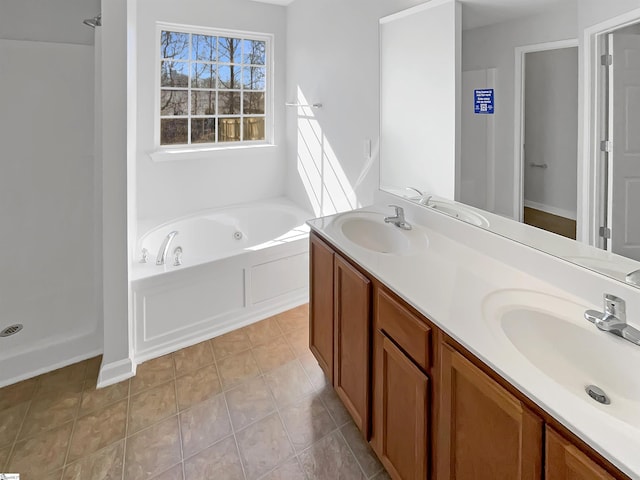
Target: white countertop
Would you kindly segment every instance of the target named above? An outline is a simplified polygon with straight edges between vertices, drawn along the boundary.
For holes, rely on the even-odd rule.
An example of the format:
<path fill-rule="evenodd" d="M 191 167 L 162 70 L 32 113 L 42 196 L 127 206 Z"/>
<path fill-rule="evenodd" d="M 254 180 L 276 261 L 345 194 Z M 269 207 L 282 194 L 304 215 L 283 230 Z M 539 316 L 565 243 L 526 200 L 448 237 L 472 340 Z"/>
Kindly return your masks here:
<path fill-rule="evenodd" d="M 483 302 L 490 293 L 506 289 L 525 289 L 565 298 L 586 308 L 600 309 L 601 305 L 590 302 L 600 302 L 603 289 L 624 297 L 629 291 L 619 292 L 620 286 L 601 283 L 605 278 L 475 227 L 437 213 L 413 207 L 408 202 L 404 205 L 408 221 L 424 229 L 429 239 L 428 247 L 412 255 L 394 255 L 371 252 L 346 239 L 335 227 L 335 221 L 341 214 L 308 221 L 309 226 L 383 283 L 503 377 L 630 477 L 640 480 L 640 429 L 621 421 L 607 413 L 606 408 L 588 399 L 579 398 L 542 373 L 515 349 L 494 333 L 483 316 Z M 390 208 L 367 207 L 360 210 L 390 214 Z M 629 365 L 629 375 L 637 377 L 640 366 Z M 571 288 L 558 288 L 560 274 Z M 536 268 L 544 270 L 544 274 L 536 273 Z M 580 283 L 581 290 L 576 290 L 575 283 Z M 603 342 L 608 340 L 603 332 Z"/>

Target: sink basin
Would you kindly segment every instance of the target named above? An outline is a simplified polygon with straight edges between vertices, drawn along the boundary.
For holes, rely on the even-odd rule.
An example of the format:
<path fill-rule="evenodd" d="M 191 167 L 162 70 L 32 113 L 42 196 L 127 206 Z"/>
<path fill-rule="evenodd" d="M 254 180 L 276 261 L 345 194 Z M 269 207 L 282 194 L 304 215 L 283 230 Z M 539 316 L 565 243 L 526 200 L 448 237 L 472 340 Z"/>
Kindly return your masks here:
<path fill-rule="evenodd" d="M 640 381 L 632 365 L 640 365 L 640 348 L 611 334 L 601 331 L 584 319 L 583 314 L 587 307 L 562 298 L 527 290 L 502 290 L 487 296 L 483 304 L 483 314 L 491 329 L 496 335 L 506 341 L 533 366 L 546 376 L 584 400 L 629 424 L 640 427 Z M 604 391 L 610 399 L 609 406 L 597 403 L 586 394 L 585 387 L 595 385 Z"/>
<path fill-rule="evenodd" d="M 484 227 L 488 227 L 489 223 L 487 219 L 473 211 L 457 204 L 432 199 L 429 203 L 429 206 L 433 209 L 454 217 L 471 224 Z"/>
<path fill-rule="evenodd" d="M 361 212 L 348 212 L 338 217 L 335 222 L 338 232 L 351 242 L 362 248 L 378 253 L 384 254 L 405 255 L 414 253 L 428 246 L 427 236 L 421 228 L 414 225 L 411 230 L 404 230 L 391 224 L 384 222 L 385 216 L 379 213 L 359 211 Z"/>

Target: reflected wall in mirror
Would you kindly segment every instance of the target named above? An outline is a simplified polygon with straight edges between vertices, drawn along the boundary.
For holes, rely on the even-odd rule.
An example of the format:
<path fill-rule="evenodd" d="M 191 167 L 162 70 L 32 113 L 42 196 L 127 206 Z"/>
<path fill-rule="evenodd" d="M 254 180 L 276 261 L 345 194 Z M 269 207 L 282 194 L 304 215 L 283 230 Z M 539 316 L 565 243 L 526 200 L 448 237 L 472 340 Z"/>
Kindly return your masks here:
<path fill-rule="evenodd" d="M 627 274 L 640 268 L 640 210 L 632 208 L 640 203 L 640 79 L 640 5 L 631 6 L 628 0 L 609 0 L 605 5 L 597 0 L 521 0 L 510 2 L 508 7 L 498 0 L 462 0 L 462 20 L 449 28 L 461 30 L 461 66 L 454 74 L 432 62 L 428 70 L 414 71 L 412 64 L 405 64 L 401 75 L 417 79 L 416 90 L 424 78 L 445 75 L 450 84 L 460 84 L 454 122 L 444 117 L 442 112 L 425 104 L 418 115 L 410 102 L 394 110 L 384 107 L 395 98 L 387 74 L 396 47 L 388 44 L 385 30 L 391 22 L 381 22 L 381 188 L 439 209 L 467 221 L 475 215 L 485 220 L 470 222 L 628 283 Z M 434 156 L 427 153 L 440 144 L 428 135 L 405 138 L 399 151 L 393 143 L 398 136 L 388 125 L 398 125 L 412 113 L 417 126 L 437 125 L 437 138 L 455 139 L 456 152 Z M 494 114 L 476 114 L 474 89 L 494 89 Z M 439 190 L 430 173 L 446 168 L 454 168 L 454 190 Z M 422 44 L 422 56 L 443 48 L 441 43 Z M 602 66 L 600 56 L 611 53 L 623 60 Z M 523 221 L 577 240 L 578 242 L 523 225 Z M 440 98 L 434 85 L 430 87 L 430 96 Z M 403 34 L 411 39 L 410 29 L 405 24 Z M 403 56 L 413 43 L 405 42 Z"/>

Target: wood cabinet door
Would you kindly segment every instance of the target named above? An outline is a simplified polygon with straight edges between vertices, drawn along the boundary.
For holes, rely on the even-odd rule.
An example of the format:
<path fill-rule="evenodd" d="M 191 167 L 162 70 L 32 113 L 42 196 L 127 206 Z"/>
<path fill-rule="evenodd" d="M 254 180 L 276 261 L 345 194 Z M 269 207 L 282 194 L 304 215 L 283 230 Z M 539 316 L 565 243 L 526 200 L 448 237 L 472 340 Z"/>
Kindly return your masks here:
<path fill-rule="evenodd" d="M 371 281 L 363 275 L 346 261 L 336 254 L 334 265 L 334 291 L 335 299 L 334 322 L 334 367 L 333 384 L 338 395 L 353 418 L 354 422 L 367 438 L 369 434 L 370 350 L 370 341 L 371 319 L 370 311 Z"/>
<path fill-rule="evenodd" d="M 386 336 L 379 329 L 375 331 L 374 373 L 373 433 L 371 443 L 386 469 L 394 480 L 423 480 L 427 478 L 429 450 L 428 440 L 429 428 L 429 381 L 427 376 Z"/>
<path fill-rule="evenodd" d="M 333 378 L 334 318 L 334 292 L 333 288 L 334 276 L 334 250 L 312 233 L 310 237 L 310 314 L 309 345 L 320 366 L 331 382 Z"/>
<path fill-rule="evenodd" d="M 540 480 L 542 476 L 542 444 L 543 422 L 520 401 L 450 346 L 444 344 L 441 350 L 441 376 L 439 414 L 440 418 L 437 445 L 437 479 L 442 480 L 452 479 L 465 480 Z"/>
<path fill-rule="evenodd" d="M 614 480 L 614 477 L 609 474 L 575 446 L 550 427 L 546 426 L 546 449 L 545 480 Z"/>

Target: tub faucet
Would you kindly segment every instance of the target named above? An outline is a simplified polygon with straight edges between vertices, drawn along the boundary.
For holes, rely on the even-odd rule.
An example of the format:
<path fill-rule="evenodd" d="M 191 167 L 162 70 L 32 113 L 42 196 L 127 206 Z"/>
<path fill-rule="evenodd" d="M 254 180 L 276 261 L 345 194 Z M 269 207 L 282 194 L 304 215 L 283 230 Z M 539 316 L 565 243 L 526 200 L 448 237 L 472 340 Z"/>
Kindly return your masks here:
<path fill-rule="evenodd" d="M 404 211 L 402 207 L 395 205 L 388 205 L 395 208 L 395 216 L 390 216 L 384 218 L 385 223 L 391 223 L 397 227 L 406 230 L 411 230 L 412 226 L 406 221 L 404 215 Z"/>
<path fill-rule="evenodd" d="M 419 205 L 430 206 L 429 203 L 433 196 L 434 195 L 428 195 L 423 192 L 420 190 L 414 187 L 406 187 L 406 188 L 414 191 L 419 194 L 418 203 Z"/>
<path fill-rule="evenodd" d="M 640 286 L 640 269 L 631 272 L 626 275 L 626 282 L 635 285 Z"/>
<path fill-rule="evenodd" d="M 177 231 L 172 231 L 165 237 L 156 257 L 156 265 L 160 266 L 165 264 L 165 261 L 170 248 L 171 243 L 174 238 L 179 232 Z"/>
<path fill-rule="evenodd" d="M 593 310 L 587 310 L 584 314 L 585 319 L 595 324 L 598 329 L 614 334 L 637 345 L 640 345 L 640 331 L 626 323 L 626 305 L 624 300 L 616 296 L 609 294 L 604 294 L 604 312 L 600 312 Z"/>

